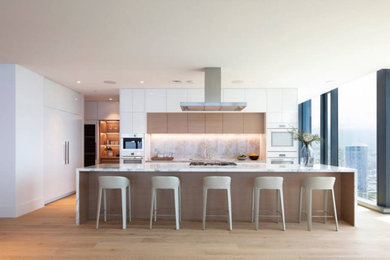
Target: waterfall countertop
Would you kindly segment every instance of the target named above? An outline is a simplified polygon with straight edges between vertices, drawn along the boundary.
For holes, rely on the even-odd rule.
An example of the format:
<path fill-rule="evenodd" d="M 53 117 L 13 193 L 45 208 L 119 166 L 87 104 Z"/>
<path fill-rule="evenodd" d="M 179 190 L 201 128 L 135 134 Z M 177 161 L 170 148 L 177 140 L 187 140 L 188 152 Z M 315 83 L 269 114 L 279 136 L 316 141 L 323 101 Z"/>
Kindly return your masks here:
<path fill-rule="evenodd" d="M 341 172 L 339 173 L 348 172 L 355 172 L 355 169 L 349 168 L 318 164 L 313 167 L 303 167 L 299 165 L 272 165 L 264 163 L 255 163 L 249 162 L 237 163 L 237 166 L 189 166 L 189 162 L 146 162 L 142 164 L 101 164 L 77 169 L 78 172 L 233 172 L 241 173 L 239 172 L 317 172 L 330 173 Z"/>

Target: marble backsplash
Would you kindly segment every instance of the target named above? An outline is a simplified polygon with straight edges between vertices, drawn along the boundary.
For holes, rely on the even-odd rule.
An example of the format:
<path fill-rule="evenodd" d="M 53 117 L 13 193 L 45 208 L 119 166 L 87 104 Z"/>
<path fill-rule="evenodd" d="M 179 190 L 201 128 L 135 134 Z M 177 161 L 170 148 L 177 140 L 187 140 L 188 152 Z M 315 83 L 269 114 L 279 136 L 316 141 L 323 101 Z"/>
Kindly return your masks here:
<path fill-rule="evenodd" d="M 211 160 L 231 160 L 236 158 L 240 154 L 244 154 L 248 155 L 252 153 L 260 154 L 260 159 L 264 158 L 263 152 L 265 149 L 264 135 L 260 134 L 151 134 L 149 137 L 149 149 L 151 157 L 156 155 L 156 154 L 168 156 L 171 154 L 175 157 L 175 160 L 187 160 L 191 159 L 198 160 L 202 159 Z"/>

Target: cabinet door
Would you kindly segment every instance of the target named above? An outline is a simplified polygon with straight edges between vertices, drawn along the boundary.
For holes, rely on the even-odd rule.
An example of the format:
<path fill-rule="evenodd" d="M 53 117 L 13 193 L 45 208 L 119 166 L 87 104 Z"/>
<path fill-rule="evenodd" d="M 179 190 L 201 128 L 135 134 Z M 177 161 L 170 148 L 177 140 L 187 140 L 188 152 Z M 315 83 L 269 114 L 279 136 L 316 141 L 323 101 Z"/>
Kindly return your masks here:
<path fill-rule="evenodd" d="M 223 101 L 226 102 L 245 102 L 245 89 L 223 89 Z"/>
<path fill-rule="evenodd" d="M 222 133 L 223 131 L 223 120 L 222 113 L 205 113 L 205 123 L 206 121 L 205 128 L 205 132 L 208 133 Z"/>
<path fill-rule="evenodd" d="M 146 133 L 146 114 L 144 113 L 133 113 L 133 133 L 137 133 L 142 134 Z"/>
<path fill-rule="evenodd" d="M 283 89 L 282 94 L 282 98 L 283 112 L 293 112 L 298 110 L 297 97 L 297 89 Z"/>
<path fill-rule="evenodd" d="M 188 132 L 191 133 L 205 133 L 205 114 L 203 113 L 188 113 L 187 118 L 188 116 Z"/>
<path fill-rule="evenodd" d="M 282 89 L 267 89 L 267 112 L 282 112 Z"/>
<path fill-rule="evenodd" d="M 267 90 L 265 89 L 245 89 L 245 100 L 247 103 L 247 107 L 243 110 L 246 112 L 266 112 L 267 110 Z"/>
<path fill-rule="evenodd" d="M 168 133 L 188 133 L 187 114 L 188 113 L 168 113 L 168 117 L 167 115 L 168 121 Z"/>
<path fill-rule="evenodd" d="M 167 112 L 178 112 L 182 111 L 180 107 L 180 102 L 184 102 L 187 101 L 187 90 L 185 89 L 167 89 Z"/>
<path fill-rule="evenodd" d="M 244 125 L 244 133 L 250 133 L 261 134 L 265 133 L 265 126 L 264 117 L 264 113 L 244 113 L 243 117 Z"/>
<path fill-rule="evenodd" d="M 98 103 L 98 119 L 101 120 L 110 120 L 108 119 L 115 120 L 119 120 L 119 102 L 114 102 L 116 101 L 111 102 L 107 101 L 101 101 L 99 102 Z"/>
<path fill-rule="evenodd" d="M 223 133 L 243 133 L 243 126 L 244 128 L 243 121 L 243 114 L 241 113 L 223 113 Z"/>
<path fill-rule="evenodd" d="M 95 101 L 86 101 L 85 104 L 85 110 L 84 112 L 85 116 L 85 120 L 97 120 L 98 118 L 98 103 Z"/>
<path fill-rule="evenodd" d="M 167 113 L 148 113 L 147 116 L 147 133 L 167 133 Z"/>
<path fill-rule="evenodd" d="M 132 99 L 133 107 L 133 112 L 145 112 L 145 90 L 143 89 L 133 89 L 133 101 Z"/>
<path fill-rule="evenodd" d="M 125 112 L 132 112 L 133 108 L 133 90 L 131 89 L 120 89 L 120 113 Z"/>
<path fill-rule="evenodd" d="M 145 108 L 146 112 L 166 112 L 167 107 L 166 102 L 166 89 L 146 89 L 145 92 Z"/>
<path fill-rule="evenodd" d="M 194 88 L 192 89 L 188 89 L 187 92 L 187 101 L 190 102 L 204 102 L 205 98 L 204 93 L 204 88 Z"/>
<path fill-rule="evenodd" d="M 82 127 L 82 121 L 80 117 L 72 114 L 68 114 L 67 117 L 68 126 L 66 134 L 66 139 L 68 142 L 68 164 L 65 164 L 65 173 L 63 177 L 63 185 L 64 190 L 61 192 L 64 194 L 75 191 L 75 175 L 76 169 L 83 166 L 83 161 L 82 132 L 83 134 Z"/>
<path fill-rule="evenodd" d="M 121 112 L 120 127 L 120 133 L 125 134 L 133 133 L 133 113 L 129 112 Z"/>

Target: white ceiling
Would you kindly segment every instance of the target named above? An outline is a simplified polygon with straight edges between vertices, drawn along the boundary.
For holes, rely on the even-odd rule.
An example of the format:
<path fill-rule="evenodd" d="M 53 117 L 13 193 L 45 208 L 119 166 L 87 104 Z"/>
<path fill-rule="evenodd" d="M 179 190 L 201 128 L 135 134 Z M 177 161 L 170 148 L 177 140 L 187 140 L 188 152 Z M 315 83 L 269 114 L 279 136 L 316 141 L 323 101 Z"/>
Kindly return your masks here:
<path fill-rule="evenodd" d="M 60 83 L 86 94 L 90 98 L 105 98 L 118 94 L 118 89 L 126 87 L 203 87 L 203 67 L 222 67 L 223 87 L 290 87 L 309 88 L 341 83 L 381 68 L 390 67 L 390 1 L 368 0 L 268 0 L 140 0 L 136 1 L 122 0 L 0 0 L 0 63 L 17 63 Z M 193 83 L 171 83 L 175 80 L 192 80 Z M 103 80 L 115 80 L 117 85 L 104 84 Z M 232 80 L 244 80 L 244 84 L 233 84 Z M 141 85 L 140 80 L 146 81 Z"/>

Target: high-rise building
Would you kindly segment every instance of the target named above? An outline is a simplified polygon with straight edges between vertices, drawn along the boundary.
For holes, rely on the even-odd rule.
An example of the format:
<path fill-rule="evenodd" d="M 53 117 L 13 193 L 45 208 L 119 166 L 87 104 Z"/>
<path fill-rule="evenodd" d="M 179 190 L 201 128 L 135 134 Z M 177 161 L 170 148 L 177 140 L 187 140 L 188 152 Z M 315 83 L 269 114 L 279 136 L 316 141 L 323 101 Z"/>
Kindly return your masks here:
<path fill-rule="evenodd" d="M 358 183 L 358 192 L 361 193 L 366 194 L 367 190 L 367 186 L 368 164 L 368 146 L 366 145 L 358 145 L 356 146 L 346 146 L 345 149 L 345 166 L 348 167 L 357 169 Z"/>

